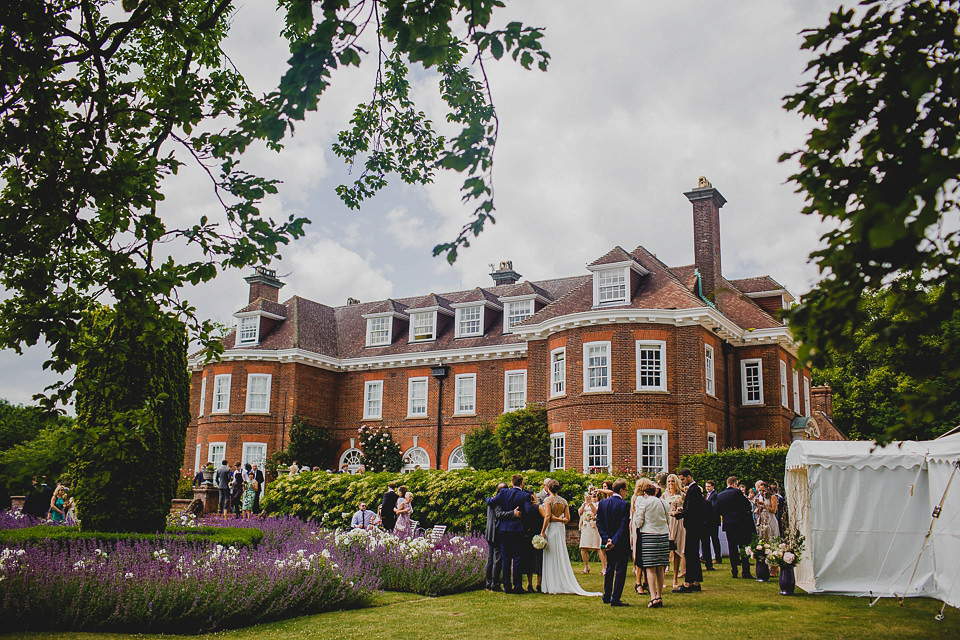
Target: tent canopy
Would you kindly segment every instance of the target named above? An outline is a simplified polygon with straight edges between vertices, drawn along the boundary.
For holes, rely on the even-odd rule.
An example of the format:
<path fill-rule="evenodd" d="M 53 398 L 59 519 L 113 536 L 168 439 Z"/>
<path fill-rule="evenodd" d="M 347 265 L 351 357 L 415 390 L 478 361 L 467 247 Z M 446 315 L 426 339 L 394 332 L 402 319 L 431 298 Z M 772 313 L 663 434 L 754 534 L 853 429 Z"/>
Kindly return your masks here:
<path fill-rule="evenodd" d="M 960 608 L 960 499 L 960 473 L 957 466 L 960 455 L 960 433 L 933 441 L 893 443 L 881 448 L 871 442 L 794 441 L 788 453 L 786 483 L 790 522 L 807 538 L 807 548 L 797 569 L 797 584 L 809 592 L 829 592 L 855 595 L 928 596 Z M 935 520 L 931 514 L 943 499 L 943 511 Z"/>

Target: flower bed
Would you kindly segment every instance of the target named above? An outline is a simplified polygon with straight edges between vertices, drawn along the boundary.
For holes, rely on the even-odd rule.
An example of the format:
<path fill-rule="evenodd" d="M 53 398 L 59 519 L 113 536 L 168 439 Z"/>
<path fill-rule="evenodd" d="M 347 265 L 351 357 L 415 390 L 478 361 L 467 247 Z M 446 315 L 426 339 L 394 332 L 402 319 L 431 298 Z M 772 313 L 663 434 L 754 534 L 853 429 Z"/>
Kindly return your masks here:
<path fill-rule="evenodd" d="M 241 626 L 339 608 L 357 607 L 366 604 L 373 588 L 437 595 L 475 588 L 483 582 L 487 548 L 481 537 L 444 536 L 435 542 L 378 532 L 355 531 L 345 532 L 324 531 L 294 518 L 227 520 L 203 519 L 202 526 L 256 528 L 264 533 L 257 547 L 198 546 L 178 539 L 120 540 L 108 546 L 92 540 L 63 540 L 59 545 L 14 543 L 0 547 L 0 614 L 5 630 L 38 629 L 193 633 Z M 37 523 L 0 515 L 0 525 Z"/>
<path fill-rule="evenodd" d="M 332 540 L 338 549 L 368 558 L 367 566 L 381 577 L 384 590 L 409 592 L 432 596 L 460 592 L 480 587 L 484 582 L 487 551 L 487 542 L 479 537 L 446 535 L 433 542 L 423 537 L 407 537 L 381 531 L 367 531 L 359 530 L 328 532 L 319 531 L 314 535 L 319 539 Z"/>

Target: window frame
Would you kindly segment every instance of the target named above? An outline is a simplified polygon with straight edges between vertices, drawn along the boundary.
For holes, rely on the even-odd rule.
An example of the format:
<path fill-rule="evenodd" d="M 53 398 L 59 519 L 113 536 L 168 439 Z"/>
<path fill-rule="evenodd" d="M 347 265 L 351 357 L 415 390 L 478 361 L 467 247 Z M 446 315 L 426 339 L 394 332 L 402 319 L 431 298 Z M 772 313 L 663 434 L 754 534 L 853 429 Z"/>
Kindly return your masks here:
<path fill-rule="evenodd" d="M 551 433 L 550 454 L 550 471 L 562 470 L 565 469 L 566 455 L 566 446 L 565 442 L 566 436 L 566 432 L 558 432 L 556 433 Z M 558 447 L 560 455 L 557 455 Z M 557 463 L 559 459 L 560 464 Z"/>
<path fill-rule="evenodd" d="M 363 407 L 363 420 L 382 420 L 383 410 L 383 386 L 384 381 L 382 379 L 378 380 L 368 380 L 364 381 Z M 377 410 L 376 414 L 372 413 L 370 405 L 372 399 L 370 394 L 373 389 L 377 389 L 379 393 Z"/>
<path fill-rule="evenodd" d="M 804 399 L 805 417 L 811 417 L 812 412 L 811 409 L 811 384 L 810 379 L 806 376 L 803 377 L 804 383 Z"/>
<path fill-rule="evenodd" d="M 608 473 L 612 471 L 612 429 L 592 429 L 582 431 L 583 443 L 583 471 L 588 474 L 590 469 L 599 469 L 606 468 Z M 589 438 L 592 436 L 599 436 L 601 435 L 606 436 L 606 452 L 607 464 L 605 467 L 600 465 L 590 465 Z"/>
<path fill-rule="evenodd" d="M 741 367 L 741 406 L 760 406 L 764 405 L 763 373 L 763 367 L 762 358 L 749 358 L 740 361 Z M 759 397 L 757 400 L 749 400 L 749 393 L 747 369 L 756 364 L 757 372 L 757 389 Z"/>
<path fill-rule="evenodd" d="M 453 470 L 469 468 L 462 445 L 459 445 L 453 449 L 448 457 L 447 464 L 447 470 Z M 459 450 L 459 452 L 463 460 L 462 464 L 457 463 L 454 467 L 454 458 Z"/>
<path fill-rule="evenodd" d="M 260 441 L 253 441 L 249 442 L 243 441 L 241 448 L 241 465 L 245 466 L 249 462 L 258 464 L 258 470 L 261 470 L 265 472 L 265 468 L 268 446 L 266 442 Z M 262 462 L 253 460 L 252 458 L 248 456 L 248 448 L 262 449 Z"/>
<path fill-rule="evenodd" d="M 455 374 L 454 416 L 469 416 L 476 415 L 477 389 L 477 373 Z M 462 382 L 467 379 L 472 379 L 473 386 L 472 397 L 472 408 L 469 410 L 461 410 Z"/>
<path fill-rule="evenodd" d="M 787 371 L 787 363 L 781 359 L 779 361 L 780 385 L 781 405 L 785 408 L 789 409 L 789 397 Z"/>
<path fill-rule="evenodd" d="M 612 391 L 612 373 L 611 350 L 611 341 L 593 341 L 583 343 L 583 358 L 582 362 L 583 376 L 583 393 L 608 392 Z M 590 375 L 589 357 L 588 352 L 590 347 L 603 345 L 606 350 L 606 386 L 593 387 L 589 385 L 590 379 Z"/>
<path fill-rule="evenodd" d="M 429 378 L 426 376 L 408 377 L 407 410 L 407 419 L 422 419 L 428 417 L 429 391 Z M 414 412 L 414 401 L 419 400 L 413 396 L 414 384 L 423 383 L 423 412 Z"/>
<path fill-rule="evenodd" d="M 369 347 L 386 346 L 392 345 L 393 313 L 388 314 L 378 315 L 365 318 L 367 322 L 366 331 L 366 339 L 365 346 Z M 385 341 L 377 342 L 373 342 L 374 324 L 381 321 L 385 321 L 386 325 L 386 337 Z M 377 331 L 383 331 L 381 328 Z"/>
<path fill-rule="evenodd" d="M 216 414 L 230 414 L 232 375 L 233 374 L 227 374 L 215 374 L 214 380 L 213 400 L 211 410 L 211 415 Z M 218 408 L 218 399 L 222 396 L 226 397 L 226 401 L 223 408 Z M 225 380 L 225 389 L 220 387 Z"/>
<path fill-rule="evenodd" d="M 508 370 L 504 371 L 504 412 L 514 411 L 525 408 L 527 404 L 527 369 L 520 370 Z M 510 392 L 509 387 L 510 377 L 522 376 L 523 382 L 523 397 L 522 404 L 518 406 L 512 406 L 509 401 Z"/>
<path fill-rule="evenodd" d="M 664 471 L 668 471 L 669 465 L 669 434 L 667 430 L 661 429 L 636 429 L 637 457 L 637 473 L 650 473 L 655 474 Z M 660 443 L 661 449 L 661 467 L 655 467 L 643 465 L 643 447 L 642 438 L 645 436 L 658 436 L 662 439 Z"/>
<path fill-rule="evenodd" d="M 438 313 L 435 311 L 417 311 L 409 312 L 410 318 L 410 325 L 409 342 L 413 343 L 426 342 L 436 340 L 437 336 L 437 327 Z M 431 319 L 430 327 L 431 331 L 429 337 L 416 337 L 417 319 L 422 317 L 427 317 Z"/>
<path fill-rule="evenodd" d="M 252 315 L 239 317 L 236 332 L 237 337 L 236 342 L 237 346 L 248 346 L 257 345 L 259 341 L 260 319 L 260 315 Z M 244 339 L 244 331 L 248 328 L 247 324 L 253 327 L 253 333 L 252 338 Z"/>
<path fill-rule="evenodd" d="M 207 384 L 207 376 L 203 373 L 201 377 L 200 400 L 198 418 L 204 416 Z"/>
<path fill-rule="evenodd" d="M 272 386 L 272 374 L 256 373 L 249 373 L 247 377 L 245 413 L 269 414 L 270 410 Z M 266 378 L 265 408 L 259 409 L 253 408 L 251 402 L 253 394 L 252 391 L 252 383 L 254 379 L 263 379 Z"/>
<path fill-rule="evenodd" d="M 519 300 L 510 300 L 503 303 L 504 307 L 503 312 L 503 334 L 512 333 L 514 327 L 535 314 L 535 301 L 532 296 L 531 298 Z M 518 307 L 525 304 L 529 312 L 526 316 L 521 319 L 514 321 L 511 318 L 511 312 Z"/>
<path fill-rule="evenodd" d="M 636 386 L 636 391 L 646 391 L 667 392 L 667 387 L 666 342 L 662 340 L 637 340 L 635 343 L 635 364 Z M 659 384 L 642 386 L 641 383 L 642 376 L 641 367 L 641 352 L 655 350 L 659 352 Z"/>
<path fill-rule="evenodd" d="M 208 463 L 213 462 L 215 467 L 219 467 L 223 459 L 227 459 L 226 452 L 226 442 L 222 441 L 208 442 L 208 454 L 207 459 Z M 214 450 L 217 448 L 222 448 L 223 453 L 219 457 L 214 455 Z"/>
<path fill-rule="evenodd" d="M 195 466 L 194 473 L 198 472 L 202 469 L 201 460 L 202 446 L 199 442 L 196 444 L 195 459 Z"/>
<path fill-rule="evenodd" d="M 630 301 L 630 288 L 631 280 L 629 267 L 625 266 L 616 266 L 614 267 L 598 267 L 593 270 L 593 289 L 594 307 L 601 307 L 614 306 L 628 304 Z M 604 286 L 601 285 L 601 280 L 606 276 L 617 274 L 624 280 L 622 284 L 623 290 L 623 295 L 619 298 L 604 300 L 601 299 L 601 293 Z M 604 285 L 609 288 L 611 285 Z"/>
<path fill-rule="evenodd" d="M 405 451 L 402 455 L 403 465 L 401 469 L 401 473 L 408 473 L 414 471 L 418 463 L 421 470 L 428 470 L 432 468 L 430 461 L 429 453 L 423 446 L 415 445 Z M 421 463 L 407 461 L 408 455 L 413 452 L 420 454 L 422 451 L 423 457 L 426 461 L 425 465 Z"/>
<path fill-rule="evenodd" d="M 355 474 L 362 465 L 362 462 L 356 462 L 352 463 L 348 460 L 355 460 L 362 461 L 363 457 L 362 451 L 356 447 L 350 447 L 342 453 L 339 459 L 338 469 L 342 469 L 344 463 L 348 463 L 348 472 L 351 474 Z M 357 456 L 351 456 L 355 452 Z"/>
<path fill-rule="evenodd" d="M 484 335 L 485 317 L 485 304 L 481 302 L 476 304 L 464 304 L 455 308 L 455 338 L 472 337 L 481 337 Z M 470 332 L 464 332 L 462 327 L 464 313 L 468 311 L 472 312 L 475 310 L 479 310 L 479 317 L 475 319 L 466 320 L 472 323 L 477 322 L 477 330 Z"/>
<path fill-rule="evenodd" d="M 793 403 L 793 412 L 800 416 L 800 399 L 799 376 L 799 372 L 795 368 L 792 372 L 792 381 L 793 387 L 792 391 Z"/>
<path fill-rule="evenodd" d="M 716 397 L 715 370 L 715 351 L 712 345 L 705 345 L 704 353 L 705 373 L 705 393 L 712 397 Z"/>
<path fill-rule="evenodd" d="M 753 439 L 751 440 L 743 440 L 743 449 L 748 451 L 754 449 L 766 449 L 766 439 Z"/>
<path fill-rule="evenodd" d="M 711 431 L 707 431 L 707 445 L 706 449 L 707 453 L 717 453 L 717 434 Z"/>
<path fill-rule="evenodd" d="M 554 349 L 550 352 L 550 398 L 562 397 L 566 395 L 566 370 L 567 366 L 566 351 L 566 347 L 562 347 Z M 562 356 L 562 367 L 559 371 L 560 375 L 558 376 L 558 370 L 556 367 L 558 354 Z"/>

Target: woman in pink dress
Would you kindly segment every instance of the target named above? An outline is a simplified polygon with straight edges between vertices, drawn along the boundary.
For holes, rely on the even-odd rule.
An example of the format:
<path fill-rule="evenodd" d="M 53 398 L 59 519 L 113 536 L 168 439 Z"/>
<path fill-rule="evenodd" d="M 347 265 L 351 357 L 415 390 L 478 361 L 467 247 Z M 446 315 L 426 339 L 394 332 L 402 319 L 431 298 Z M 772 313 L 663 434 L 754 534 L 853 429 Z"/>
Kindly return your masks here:
<path fill-rule="evenodd" d="M 412 528 L 412 504 L 413 494 L 409 493 L 406 486 L 401 486 L 397 489 L 398 499 L 394 510 L 397 515 L 397 519 L 394 529 L 395 532 L 407 535 L 413 534 Z"/>

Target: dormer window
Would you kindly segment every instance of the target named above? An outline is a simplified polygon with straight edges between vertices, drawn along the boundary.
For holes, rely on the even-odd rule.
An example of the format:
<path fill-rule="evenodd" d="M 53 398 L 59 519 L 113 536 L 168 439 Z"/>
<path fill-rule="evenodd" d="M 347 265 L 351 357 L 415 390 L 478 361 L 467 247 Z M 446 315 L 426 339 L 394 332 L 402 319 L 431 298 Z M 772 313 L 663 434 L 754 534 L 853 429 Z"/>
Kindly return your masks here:
<path fill-rule="evenodd" d="M 484 308 L 483 303 L 469 306 L 460 306 L 455 309 L 456 319 L 456 327 L 455 338 L 467 337 L 482 336 L 484 323 L 483 319 L 484 315 Z"/>
<path fill-rule="evenodd" d="M 238 327 L 238 345 L 253 345 L 258 343 L 259 336 L 260 320 L 259 316 L 241 317 Z"/>
<path fill-rule="evenodd" d="M 411 320 L 410 341 L 424 341 L 436 339 L 436 321 L 437 311 L 427 311 L 423 312 L 411 313 Z"/>
<path fill-rule="evenodd" d="M 618 268 L 599 271 L 595 274 L 597 304 L 601 305 L 606 304 L 623 303 L 627 303 L 627 276 L 626 269 Z"/>
<path fill-rule="evenodd" d="M 650 272 L 634 260 L 608 264 L 587 266 L 589 270 L 593 272 L 593 289 L 594 307 L 625 305 L 631 303 L 631 295 L 636 279 L 631 278 L 632 272 L 642 276 Z"/>
<path fill-rule="evenodd" d="M 521 323 L 533 315 L 534 307 L 534 299 L 513 301 L 505 303 L 505 308 L 504 321 L 505 319 L 504 333 L 508 333 L 512 331 L 513 327 Z"/>
<path fill-rule="evenodd" d="M 367 325 L 366 346 L 382 346 L 391 344 L 392 338 L 392 329 L 393 319 L 392 314 L 382 316 L 367 318 Z"/>

